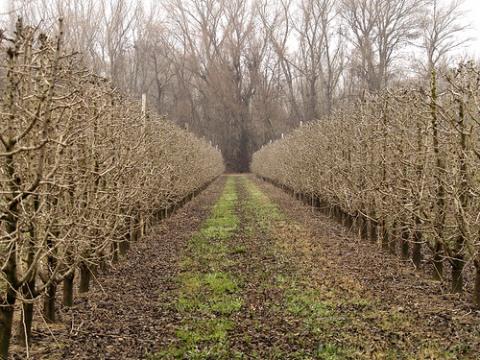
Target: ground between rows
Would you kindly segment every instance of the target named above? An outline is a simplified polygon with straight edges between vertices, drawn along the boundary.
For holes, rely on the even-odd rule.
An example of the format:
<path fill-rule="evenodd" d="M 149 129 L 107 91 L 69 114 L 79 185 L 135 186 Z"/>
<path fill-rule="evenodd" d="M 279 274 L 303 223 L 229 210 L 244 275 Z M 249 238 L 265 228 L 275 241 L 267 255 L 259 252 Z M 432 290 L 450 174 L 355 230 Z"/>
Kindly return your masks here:
<path fill-rule="evenodd" d="M 398 260 L 383 253 L 377 247 L 360 240 L 333 221 L 296 201 L 280 190 L 249 176 L 228 176 L 214 183 L 204 193 L 173 216 L 152 229 L 148 238 L 134 246 L 128 258 L 107 274 L 102 274 L 87 300 L 80 300 L 70 312 L 63 314 L 64 323 L 54 330 L 55 341 L 48 343 L 45 332 L 36 333 L 44 341 L 37 347 L 34 358 L 99 359 L 434 359 L 475 359 L 480 351 L 479 315 L 458 298 L 441 292 L 441 287 Z"/>

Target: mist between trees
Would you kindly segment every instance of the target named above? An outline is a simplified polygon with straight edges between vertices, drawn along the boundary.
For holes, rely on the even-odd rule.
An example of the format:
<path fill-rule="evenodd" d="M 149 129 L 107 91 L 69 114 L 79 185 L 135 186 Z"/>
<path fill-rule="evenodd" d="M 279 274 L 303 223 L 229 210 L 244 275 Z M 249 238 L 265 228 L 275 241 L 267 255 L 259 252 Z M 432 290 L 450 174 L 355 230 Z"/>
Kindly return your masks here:
<path fill-rule="evenodd" d="M 40 0 L 28 2 L 11 0 L 11 8 L 21 10 L 22 17 L 47 28 L 61 15 L 66 21 L 66 42 L 81 52 L 84 61 L 98 73 L 110 77 L 117 88 L 136 96 L 145 93 L 158 112 L 220 146 L 229 171 L 247 171 L 252 153 L 263 145 L 305 122 L 327 115 L 347 99 L 354 98 L 366 91 L 375 92 L 387 86 L 397 86 L 416 78 L 427 78 L 431 66 L 446 67 L 450 52 L 465 42 L 461 2 L 446 0 L 167 0 L 156 1 L 102 0 Z"/>
<path fill-rule="evenodd" d="M 0 69 L 2 95 L 0 99 L 0 192 L 0 359 L 6 359 L 12 331 L 14 311 L 21 306 L 21 318 L 17 321 L 19 341 L 25 345 L 30 342 L 34 300 L 43 297 L 43 316 L 47 322 L 55 322 L 55 299 L 58 286 L 63 283 L 63 305 L 72 306 L 75 279 L 79 278 L 78 292 L 87 293 L 92 274 L 118 260 L 119 255 L 124 255 L 131 243 L 140 239 L 153 221 L 162 216 L 165 211 L 200 189 L 224 171 L 222 155 L 205 141 L 199 139 L 153 112 L 143 111 L 139 100 L 134 101 L 115 90 L 109 81 L 95 74 L 78 59 L 63 42 L 63 23 L 59 22 L 60 29 L 47 34 L 18 20 L 14 32 L 2 33 L 0 40 Z"/>

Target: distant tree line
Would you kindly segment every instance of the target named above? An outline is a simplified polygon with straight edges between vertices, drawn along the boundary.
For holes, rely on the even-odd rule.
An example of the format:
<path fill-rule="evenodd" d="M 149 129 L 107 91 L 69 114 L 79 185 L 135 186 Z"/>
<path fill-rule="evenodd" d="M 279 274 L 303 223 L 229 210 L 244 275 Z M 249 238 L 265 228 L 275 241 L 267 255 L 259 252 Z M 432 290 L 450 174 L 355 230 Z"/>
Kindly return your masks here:
<path fill-rule="evenodd" d="M 98 73 L 108 76 L 119 90 L 138 96 L 145 92 L 158 112 L 220 146 L 230 171 L 246 171 L 253 152 L 266 143 L 279 137 L 298 125 L 328 115 L 346 99 L 356 98 L 366 91 L 372 93 L 417 78 L 428 79 L 432 67 L 446 67 L 449 53 L 466 41 L 466 26 L 462 25 L 462 7 L 460 1 L 418 0 L 168 0 L 148 2 L 121 0 L 40 0 L 32 2 L 11 0 L 11 8 L 20 10 L 24 17 L 36 23 L 41 20 L 46 28 L 61 15 L 69 26 L 65 30 L 66 41 L 81 52 L 85 62 Z"/>

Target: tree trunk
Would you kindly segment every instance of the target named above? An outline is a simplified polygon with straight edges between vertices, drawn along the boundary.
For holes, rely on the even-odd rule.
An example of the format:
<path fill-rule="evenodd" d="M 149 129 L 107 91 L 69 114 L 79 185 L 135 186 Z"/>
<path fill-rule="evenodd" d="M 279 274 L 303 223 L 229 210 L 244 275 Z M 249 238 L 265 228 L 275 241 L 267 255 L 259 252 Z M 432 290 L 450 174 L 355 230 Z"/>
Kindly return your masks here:
<path fill-rule="evenodd" d="M 388 250 L 390 240 L 389 233 L 386 227 L 386 223 L 385 219 L 383 219 L 380 221 L 379 230 L 379 234 L 381 243 L 384 250 Z"/>
<path fill-rule="evenodd" d="M 31 330 L 33 318 L 34 305 L 32 301 L 35 297 L 34 290 L 35 292 L 35 277 L 31 280 L 23 285 L 21 291 L 23 296 L 26 301 L 22 302 L 21 320 L 18 327 L 18 336 L 19 342 L 21 346 L 26 346 L 31 344 Z"/>
<path fill-rule="evenodd" d="M 130 242 L 127 235 L 119 242 L 118 246 L 119 254 L 122 256 L 126 256 L 130 247 Z"/>
<path fill-rule="evenodd" d="M 409 231 L 407 224 L 403 224 L 402 227 L 401 232 L 400 247 L 401 253 L 401 257 L 404 261 L 409 259 L 409 248 L 410 248 L 409 244 L 409 240 L 410 236 Z"/>
<path fill-rule="evenodd" d="M 389 250 L 391 254 L 396 255 L 397 253 L 397 241 L 399 234 L 399 232 L 398 223 L 395 221 L 392 226 L 392 230 L 389 236 L 390 240 L 389 241 Z"/>
<path fill-rule="evenodd" d="M 7 289 L 3 291 L 0 303 L 0 360 L 7 360 L 8 358 L 9 347 L 12 331 L 14 308 L 16 300 L 16 291 L 18 290 L 17 267 L 17 253 L 16 242 L 12 242 L 13 246 L 7 249 L 8 258 L 6 264 L 8 265 L 2 269 L 7 283 Z M 9 209 L 11 214 L 7 216 L 5 223 L 5 229 L 8 234 L 14 234 L 17 230 L 17 219 L 15 215 L 16 213 L 16 206 L 14 206 Z M 9 155 L 7 158 L 7 166 L 9 177 L 14 178 L 13 158 Z"/>
<path fill-rule="evenodd" d="M 147 222 L 144 216 L 145 215 L 140 215 L 139 222 L 139 239 L 143 239 L 145 237 L 147 230 Z M 188 199 L 188 202 L 192 201 L 195 197 L 195 192 L 191 194 L 190 195 Z"/>
<path fill-rule="evenodd" d="M 80 278 L 79 293 L 83 294 L 89 291 L 91 278 L 91 273 L 90 269 L 88 265 L 84 263 L 83 263 L 79 266 L 80 270 Z"/>
<path fill-rule="evenodd" d="M 369 239 L 374 243 L 376 243 L 378 239 L 378 233 L 377 224 L 374 220 L 370 220 L 368 221 L 369 227 Z"/>
<path fill-rule="evenodd" d="M 63 283 L 63 305 L 66 307 L 71 307 L 73 306 L 73 302 L 74 284 L 75 272 L 71 272 L 73 273 L 69 275 L 64 278 Z"/>
<path fill-rule="evenodd" d="M 99 252 L 98 257 L 98 271 L 105 271 L 108 269 L 107 258 L 105 254 L 105 250 L 103 249 Z"/>
<path fill-rule="evenodd" d="M 342 215 L 342 222 L 343 226 L 347 228 L 349 230 L 351 230 L 352 225 L 353 225 L 351 216 L 350 215 L 350 214 L 345 211 L 343 211 Z"/>
<path fill-rule="evenodd" d="M 0 305 L 0 360 L 7 360 L 8 358 L 9 346 L 11 337 L 13 320 L 14 308 L 14 304 L 16 300 L 16 296 L 15 291 L 9 290 L 7 294 L 7 299 L 6 303 Z"/>
<path fill-rule="evenodd" d="M 463 273 L 464 263 L 462 255 L 455 257 L 451 260 L 452 270 L 452 292 L 455 293 L 459 293 L 463 292 L 464 279 L 463 278 Z"/>
<path fill-rule="evenodd" d="M 480 260 L 476 260 L 474 261 L 475 269 L 475 278 L 473 294 L 473 301 L 477 308 L 480 308 Z"/>
<path fill-rule="evenodd" d="M 468 175 L 468 160 L 466 156 L 468 150 L 467 143 L 464 106 L 462 101 L 458 100 L 459 108 L 458 119 L 457 124 L 459 132 L 459 146 L 461 150 L 457 151 L 459 160 L 459 166 L 458 171 L 460 178 L 458 186 L 458 206 L 456 206 L 456 220 L 459 234 L 456 239 L 454 246 L 454 256 L 452 260 L 452 292 L 459 293 L 463 292 L 463 269 L 465 265 L 464 259 L 465 255 L 465 245 L 469 239 L 467 238 L 468 230 L 464 213 L 468 213 L 470 196 L 469 195 L 470 189 Z"/>
<path fill-rule="evenodd" d="M 358 218 L 359 229 L 360 237 L 364 239 L 368 239 L 368 230 L 367 221 L 363 214 L 360 214 Z"/>
<path fill-rule="evenodd" d="M 441 241 L 443 236 L 445 216 L 445 189 L 442 178 L 445 172 L 445 164 L 443 154 L 440 150 L 440 146 L 438 128 L 439 127 L 437 109 L 437 85 L 436 72 L 435 68 L 431 68 L 431 99 L 430 106 L 433 150 L 435 155 L 435 164 L 436 162 L 435 175 L 437 189 L 435 194 L 436 204 L 436 208 L 434 218 L 434 228 L 435 232 L 434 239 L 435 243 L 434 248 L 434 256 L 433 260 L 434 270 L 434 278 L 440 280 L 443 278 L 443 251 Z"/>
<path fill-rule="evenodd" d="M 422 246 L 420 242 L 416 242 L 418 241 L 416 239 L 414 243 L 413 242 L 412 253 L 412 260 L 414 264 L 417 269 L 420 268 L 423 259 L 422 250 Z"/>
<path fill-rule="evenodd" d="M 137 221 L 138 215 L 136 215 L 130 219 L 129 230 L 129 235 L 125 237 L 128 239 L 133 243 L 138 241 L 138 219 Z"/>
<path fill-rule="evenodd" d="M 433 275 L 435 280 L 439 280 L 439 281 L 443 280 L 443 254 L 441 249 L 441 245 L 437 243 L 437 244 L 434 251 L 433 260 L 434 273 Z"/>
<path fill-rule="evenodd" d="M 18 326 L 18 337 L 19 345 L 26 347 L 31 345 L 31 336 L 33 317 L 34 303 L 22 303 L 21 320 Z"/>
<path fill-rule="evenodd" d="M 44 301 L 43 314 L 44 318 L 47 323 L 54 323 L 56 320 L 56 306 L 55 308 L 56 295 L 57 285 L 53 280 L 52 283 L 48 286 L 46 290 L 46 294 L 44 296 Z"/>
<path fill-rule="evenodd" d="M 113 241 L 112 244 L 112 261 L 114 264 L 118 263 L 119 259 L 119 245 L 117 241 Z"/>
<path fill-rule="evenodd" d="M 413 237 L 412 258 L 412 260 L 416 268 L 418 269 L 421 265 L 423 259 L 422 248 L 422 235 L 421 231 L 417 228 L 414 232 Z"/>

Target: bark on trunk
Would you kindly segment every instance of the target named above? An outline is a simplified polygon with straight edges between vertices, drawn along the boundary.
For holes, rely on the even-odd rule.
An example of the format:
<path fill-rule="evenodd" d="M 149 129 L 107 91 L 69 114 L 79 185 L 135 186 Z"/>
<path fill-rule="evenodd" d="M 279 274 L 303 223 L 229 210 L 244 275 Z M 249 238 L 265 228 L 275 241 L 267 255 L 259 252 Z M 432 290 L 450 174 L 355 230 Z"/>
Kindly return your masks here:
<path fill-rule="evenodd" d="M 406 224 L 405 223 L 402 227 L 401 232 L 401 237 L 400 241 L 401 241 L 400 245 L 401 253 L 401 257 L 404 261 L 409 259 L 409 247 L 410 249 L 409 242 L 409 232 L 408 228 Z"/>
<path fill-rule="evenodd" d="M 22 309 L 20 322 L 18 326 L 18 337 L 19 345 L 25 347 L 31 345 L 31 334 L 33 317 L 34 303 L 22 303 Z"/>
<path fill-rule="evenodd" d="M 422 250 L 422 246 L 420 242 L 415 241 L 412 248 L 412 260 L 414 264 L 417 269 L 420 268 L 423 259 Z"/>
<path fill-rule="evenodd" d="M 452 268 L 452 292 L 455 293 L 459 293 L 463 292 L 463 287 L 464 283 L 463 274 L 464 263 L 463 259 L 460 255 L 459 257 L 455 257 L 451 262 Z"/>
<path fill-rule="evenodd" d="M 378 238 L 377 224 L 374 220 L 370 220 L 368 221 L 369 227 L 369 240 L 375 243 L 377 242 Z"/>
<path fill-rule="evenodd" d="M 341 214 L 343 215 L 342 220 L 342 224 L 350 231 L 353 224 L 351 216 L 346 212 L 345 211 Z"/>
<path fill-rule="evenodd" d="M 469 181 L 467 161 L 468 161 L 466 155 L 468 151 L 464 107 L 463 102 L 457 99 L 459 105 L 457 126 L 459 131 L 459 146 L 461 150 L 457 152 L 459 159 L 459 166 L 458 171 L 460 178 L 458 189 L 459 193 L 458 200 L 459 206 L 456 206 L 456 218 L 459 234 L 454 245 L 454 252 L 455 256 L 452 260 L 452 291 L 455 293 L 459 293 L 463 292 L 463 269 L 465 265 L 464 259 L 465 257 L 465 245 L 469 239 L 468 238 L 468 227 L 466 223 L 464 212 L 468 212 L 470 198 L 469 193 L 470 188 Z"/>
<path fill-rule="evenodd" d="M 432 66 L 431 71 L 431 100 L 430 105 L 433 149 L 435 156 L 435 161 L 436 165 L 435 174 L 437 190 L 435 195 L 436 201 L 436 207 L 434 219 L 434 223 L 435 235 L 434 240 L 435 242 L 433 263 L 434 267 L 434 278 L 440 280 L 443 278 L 443 249 L 440 241 L 443 237 L 445 217 L 445 188 L 441 177 L 444 176 L 445 170 L 444 154 L 440 151 L 439 128 L 437 109 L 437 85 L 436 70 Z"/>
<path fill-rule="evenodd" d="M 366 239 L 368 239 L 368 229 L 367 222 L 366 218 L 362 215 L 360 214 L 358 219 L 359 227 L 359 231 L 361 238 Z"/>
<path fill-rule="evenodd" d="M 83 294 L 89 291 L 91 278 L 91 272 L 89 266 L 86 264 L 81 264 L 79 268 L 80 268 L 80 278 L 79 293 Z"/>
<path fill-rule="evenodd" d="M 423 259 L 422 248 L 422 234 L 417 228 L 414 232 L 413 239 L 412 256 L 412 260 L 417 269 L 420 267 Z"/>
<path fill-rule="evenodd" d="M 23 284 L 21 291 L 23 296 L 25 300 L 22 304 L 21 319 L 18 328 L 18 337 L 20 346 L 25 346 L 30 345 L 31 341 L 31 330 L 33 318 L 33 312 L 34 306 L 33 302 L 27 301 L 35 298 L 34 294 L 35 288 L 35 279 Z"/>
<path fill-rule="evenodd" d="M 63 305 L 66 307 L 72 307 L 73 305 L 74 282 L 75 273 L 73 273 L 69 275 L 63 280 Z"/>
<path fill-rule="evenodd" d="M 44 318 L 47 323 L 54 323 L 56 320 L 56 308 L 55 304 L 56 298 L 56 293 L 57 287 L 56 283 L 52 282 L 47 288 L 44 297 L 44 301 L 43 314 Z"/>
<path fill-rule="evenodd" d="M 122 240 L 121 240 L 118 246 L 119 250 L 119 254 L 122 256 L 126 256 L 130 247 L 130 241 L 126 238 Z"/>
<path fill-rule="evenodd" d="M 108 268 L 107 257 L 105 253 L 105 250 L 102 249 L 98 255 L 98 265 L 97 270 L 100 271 L 106 271 Z"/>
<path fill-rule="evenodd" d="M 475 278 L 473 294 L 473 301 L 475 305 L 479 308 L 480 308 L 480 261 L 475 261 Z"/>
<path fill-rule="evenodd" d="M 433 262 L 434 273 L 433 276 L 435 280 L 439 280 L 439 281 L 443 280 L 443 256 L 441 244 L 437 243 L 434 249 Z"/>
<path fill-rule="evenodd" d="M 119 259 L 119 246 L 117 242 L 115 240 L 112 244 L 112 262 L 115 263 L 113 264 L 118 263 Z"/>
<path fill-rule="evenodd" d="M 129 238 L 131 242 L 137 242 L 139 237 L 138 219 L 138 215 L 135 215 L 137 216 L 131 218 L 130 222 L 129 231 Z"/>
<path fill-rule="evenodd" d="M 11 337 L 12 329 L 14 308 L 14 304 L 16 299 L 15 293 L 13 291 L 9 291 L 9 294 L 7 294 L 7 299 L 6 304 L 2 304 L 0 307 L 0 360 L 7 360 L 8 358 L 9 346 Z"/>
<path fill-rule="evenodd" d="M 389 249 L 389 245 L 390 239 L 388 230 L 386 226 L 386 222 L 383 218 L 380 223 L 379 229 L 380 235 L 380 239 L 382 246 L 382 247 L 384 250 L 388 250 Z"/>
<path fill-rule="evenodd" d="M 396 255 L 397 253 L 397 241 L 399 234 L 398 222 L 394 222 L 392 226 L 392 230 L 389 236 L 390 238 L 389 245 L 389 249 L 391 254 Z"/>
<path fill-rule="evenodd" d="M 0 304 L 0 360 L 7 360 L 12 330 L 14 307 L 16 301 L 17 279 L 16 247 L 14 245 L 7 260 L 7 266 L 3 269 L 7 282 L 9 286 L 5 292 L 5 297 L 2 296 Z M 5 228 L 8 234 L 14 234 L 17 228 L 17 219 L 13 216 L 7 217 L 7 219 Z M 11 215 L 16 212 L 16 208 L 11 208 Z M 10 171 L 13 178 L 13 166 Z"/>

